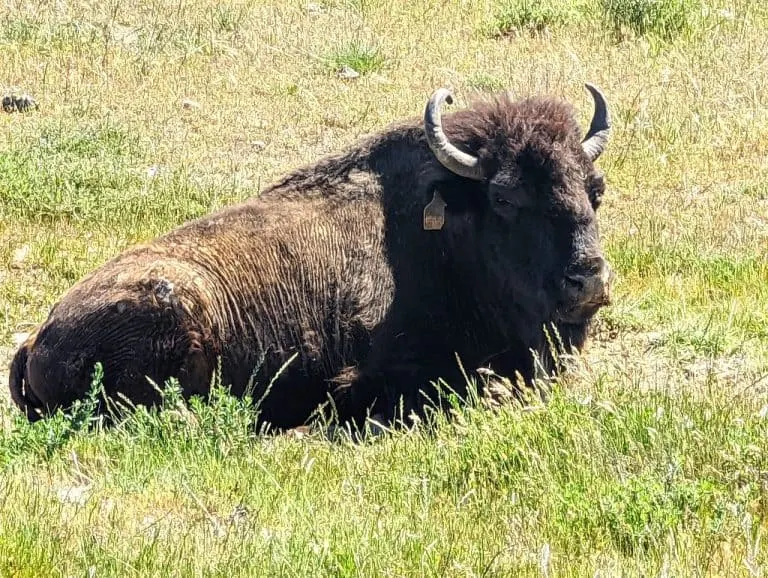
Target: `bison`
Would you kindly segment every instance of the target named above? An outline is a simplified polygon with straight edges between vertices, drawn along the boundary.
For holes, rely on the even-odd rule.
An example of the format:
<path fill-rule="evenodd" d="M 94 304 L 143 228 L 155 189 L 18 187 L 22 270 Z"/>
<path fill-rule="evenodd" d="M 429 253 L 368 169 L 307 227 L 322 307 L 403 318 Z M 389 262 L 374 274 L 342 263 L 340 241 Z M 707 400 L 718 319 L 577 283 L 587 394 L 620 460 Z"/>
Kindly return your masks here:
<path fill-rule="evenodd" d="M 596 214 L 605 190 L 604 177 L 593 164 L 607 145 L 611 121 L 605 97 L 597 87 L 587 84 L 595 105 L 591 126 L 583 138 L 572 105 L 553 97 L 535 96 L 515 101 L 507 92 L 480 99 L 467 108 L 442 116 L 443 104 L 453 104 L 450 90 L 440 87 L 428 100 L 423 119 L 404 120 L 344 151 L 292 172 L 251 199 L 190 222 L 154 240 L 125 251 L 79 281 L 52 308 L 48 317 L 18 349 L 11 365 L 9 385 L 13 401 L 33 422 L 86 396 L 95 363 L 102 363 L 104 394 L 151 406 L 162 399 L 156 385 L 177 377 L 183 396 L 208 395 L 215 374 L 235 397 L 249 393 L 260 402 L 259 422 L 280 430 L 299 426 L 329 400 L 341 422 L 360 423 L 370 414 L 391 423 L 398 408 L 420 415 L 435 396 L 440 378 L 461 394 L 468 389 L 463 370 L 491 369 L 530 384 L 536 375 L 534 353 L 545 368 L 557 371 L 546 328 L 556 329 L 563 343 L 582 348 L 594 313 L 610 302 L 611 269 L 601 251 Z"/>

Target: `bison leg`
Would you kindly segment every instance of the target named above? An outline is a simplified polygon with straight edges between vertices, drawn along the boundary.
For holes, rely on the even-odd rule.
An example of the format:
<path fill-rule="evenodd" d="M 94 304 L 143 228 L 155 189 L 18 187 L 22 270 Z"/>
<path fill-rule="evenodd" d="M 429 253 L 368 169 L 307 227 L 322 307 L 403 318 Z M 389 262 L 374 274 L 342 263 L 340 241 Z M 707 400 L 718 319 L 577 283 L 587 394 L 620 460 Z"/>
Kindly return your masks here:
<path fill-rule="evenodd" d="M 521 344 L 517 344 L 516 346 L 494 355 L 483 361 L 477 371 L 484 378 L 480 380 L 483 393 L 496 403 L 503 403 L 510 399 L 521 400 L 526 392 L 532 390 L 535 384 L 536 368 L 536 361 L 532 351 Z M 504 382 L 505 377 L 510 383 Z"/>
<path fill-rule="evenodd" d="M 50 413 L 59 408 L 66 410 L 77 400 L 84 399 L 91 387 L 95 365 L 101 362 L 103 369 L 103 393 L 119 404 L 154 406 L 162 400 L 159 388 L 171 377 L 178 378 L 185 397 L 208 390 L 213 365 L 199 344 L 198 333 L 189 329 L 189 321 L 178 308 L 165 306 L 148 299 L 138 299 L 128 302 L 121 302 L 86 311 L 54 312 L 40 329 L 35 339 L 17 354 L 11 381 L 11 390 L 17 392 L 14 398 L 19 407 L 34 405 L 45 413 Z M 23 383 L 23 393 L 19 394 L 19 383 Z M 99 413 L 107 409 L 100 404 Z"/>
<path fill-rule="evenodd" d="M 494 399 L 513 397 L 520 400 L 530 393 L 547 396 L 547 383 L 550 378 L 566 371 L 568 367 L 568 360 L 572 352 L 581 350 L 585 342 L 589 324 L 563 324 L 557 326 L 556 331 L 550 331 L 551 338 L 542 337 L 542 343 L 535 348 L 527 347 L 521 343 L 516 343 L 505 350 L 488 358 L 481 363 L 481 372 L 485 369 L 490 370 L 495 377 L 508 378 L 513 389 L 506 388 L 506 384 L 493 383 L 493 377 L 488 384 L 493 391 L 486 391 Z M 494 391 L 500 395 L 495 395 Z"/>
<path fill-rule="evenodd" d="M 489 369 L 500 376 L 508 377 L 516 389 L 508 392 L 519 398 L 525 389 L 534 385 L 537 368 L 531 349 L 520 343 L 515 343 L 502 352 L 488 358 L 477 366 L 469 364 L 447 348 L 433 349 L 421 354 L 417 344 L 410 343 L 409 347 L 385 348 L 386 355 L 374 356 L 366 367 L 357 374 L 338 380 L 339 385 L 334 394 L 340 420 L 347 420 L 360 427 L 367 417 L 375 415 L 383 419 L 385 426 L 400 421 L 410 423 L 410 413 L 422 418 L 428 406 L 445 406 L 445 396 L 454 393 L 462 398 L 467 395 L 470 385 L 468 378 L 476 382 L 479 393 L 495 395 L 493 391 L 486 391 L 486 379 L 481 378 L 482 368 Z M 437 340 L 422 339 L 418 342 L 434 346 Z M 547 356 L 543 361 L 546 367 L 552 364 Z M 445 383 L 438 386 L 438 379 Z M 405 336 L 399 333 L 400 341 Z"/>
<path fill-rule="evenodd" d="M 342 384 L 334 391 L 334 400 L 341 421 L 348 421 L 358 428 L 362 428 L 367 418 L 373 419 L 388 427 L 400 422 L 410 425 L 412 413 L 421 418 L 425 415 L 425 409 L 430 406 L 439 406 L 445 393 L 435 385 L 440 379 L 461 397 L 467 393 L 467 384 L 454 354 L 446 354 L 438 363 L 418 360 L 389 362 L 383 369 L 369 368 L 361 372 L 353 382 Z"/>

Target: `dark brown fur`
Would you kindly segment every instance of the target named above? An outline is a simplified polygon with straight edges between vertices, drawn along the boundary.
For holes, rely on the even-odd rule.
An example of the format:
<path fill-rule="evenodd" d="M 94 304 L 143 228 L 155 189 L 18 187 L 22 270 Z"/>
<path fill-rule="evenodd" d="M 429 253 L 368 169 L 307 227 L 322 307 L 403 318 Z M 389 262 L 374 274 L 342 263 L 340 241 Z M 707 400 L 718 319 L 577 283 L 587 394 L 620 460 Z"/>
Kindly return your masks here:
<path fill-rule="evenodd" d="M 136 403 L 156 404 L 159 396 L 146 377 L 158 383 L 177 375 L 186 395 L 206 394 L 219 358 L 224 382 L 239 396 L 252 381 L 256 400 L 278 368 L 297 354 L 263 401 L 261 419 L 280 429 L 302 425 L 316 407 L 332 395 L 342 419 L 360 419 L 369 408 L 390 419 L 401 395 L 410 409 L 421 409 L 418 390 L 441 377 L 461 391 L 464 385 L 455 357 L 456 352 L 468 370 L 488 363 L 499 372 L 533 377 L 530 349 L 547 357 L 542 326 L 557 319 L 558 301 L 555 285 L 565 268 L 582 255 L 599 253 L 595 214 L 605 186 L 580 147 L 581 132 L 569 105 L 542 97 L 514 102 L 504 95 L 444 117 L 444 129 L 452 142 L 480 156 L 487 174 L 500 176 L 495 185 L 456 177 L 439 164 L 426 144 L 420 119 L 399 124 L 347 151 L 291 173 L 255 198 L 191 222 L 151 242 L 121 254 L 74 285 L 52 309 L 47 320 L 18 351 L 11 369 L 10 386 L 14 401 L 29 417 L 68 405 L 85 394 L 95 362 L 102 361 L 107 395 L 123 394 Z M 445 225 L 441 231 L 422 230 L 422 211 L 437 189 L 447 202 Z M 585 342 L 588 319 L 578 323 L 558 323 L 564 338 L 579 347 Z"/>

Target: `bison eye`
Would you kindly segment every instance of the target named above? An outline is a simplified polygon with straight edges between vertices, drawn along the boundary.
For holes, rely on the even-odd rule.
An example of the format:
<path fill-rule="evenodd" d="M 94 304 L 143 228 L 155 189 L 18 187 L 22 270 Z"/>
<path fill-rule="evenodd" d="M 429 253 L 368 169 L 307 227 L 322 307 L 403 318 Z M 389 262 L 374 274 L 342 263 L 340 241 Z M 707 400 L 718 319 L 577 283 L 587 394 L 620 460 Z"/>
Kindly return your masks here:
<path fill-rule="evenodd" d="M 512 205 L 512 202 L 508 199 L 505 198 L 498 195 L 497 194 L 495 200 L 497 204 L 504 205 L 508 205 L 506 206 Z"/>

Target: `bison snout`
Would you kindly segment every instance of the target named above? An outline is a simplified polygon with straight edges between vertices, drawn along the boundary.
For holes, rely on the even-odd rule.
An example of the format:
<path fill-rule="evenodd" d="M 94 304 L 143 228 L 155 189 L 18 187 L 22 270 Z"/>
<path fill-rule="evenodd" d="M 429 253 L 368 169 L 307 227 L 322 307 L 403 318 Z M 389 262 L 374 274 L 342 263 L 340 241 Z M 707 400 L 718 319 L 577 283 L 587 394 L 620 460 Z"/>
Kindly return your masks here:
<path fill-rule="evenodd" d="M 599 307 L 610 304 L 611 300 L 610 290 L 614 274 L 612 269 L 607 261 L 601 257 L 596 257 L 584 263 L 580 263 L 566 274 L 563 284 L 566 302 L 574 313 L 583 309 L 586 317 L 590 313 L 586 310 L 596 311 Z"/>

